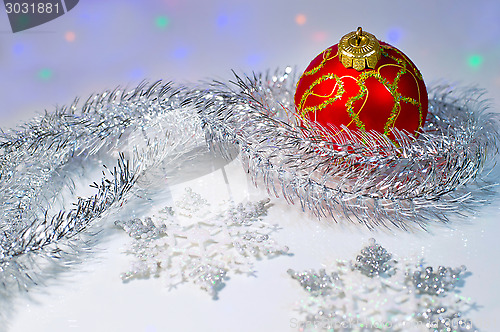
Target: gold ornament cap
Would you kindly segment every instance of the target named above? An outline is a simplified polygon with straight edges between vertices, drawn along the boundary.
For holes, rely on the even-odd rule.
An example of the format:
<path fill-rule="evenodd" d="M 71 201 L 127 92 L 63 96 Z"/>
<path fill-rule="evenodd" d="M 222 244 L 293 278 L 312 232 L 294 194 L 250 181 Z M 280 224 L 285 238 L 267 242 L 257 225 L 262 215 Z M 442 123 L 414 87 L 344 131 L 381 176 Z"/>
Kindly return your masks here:
<path fill-rule="evenodd" d="M 338 54 L 340 62 L 347 68 L 353 68 L 359 71 L 369 68 L 374 69 L 381 56 L 381 50 L 379 42 L 375 36 L 367 32 L 363 31 L 361 27 L 358 27 L 357 31 L 351 32 L 342 37 L 338 45 Z"/>

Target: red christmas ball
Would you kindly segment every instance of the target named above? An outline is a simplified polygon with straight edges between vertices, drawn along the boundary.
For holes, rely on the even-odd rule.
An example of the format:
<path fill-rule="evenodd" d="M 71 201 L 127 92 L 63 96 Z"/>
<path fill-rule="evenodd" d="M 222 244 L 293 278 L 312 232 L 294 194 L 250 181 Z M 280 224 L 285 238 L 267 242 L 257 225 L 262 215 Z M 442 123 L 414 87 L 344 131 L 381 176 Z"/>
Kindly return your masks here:
<path fill-rule="evenodd" d="M 343 125 L 351 130 L 368 131 L 374 130 L 394 139 L 391 129 L 395 128 L 417 135 L 419 130 L 424 124 L 428 110 L 428 100 L 426 88 L 421 74 L 411 60 L 397 48 L 383 42 L 379 42 L 374 36 L 358 28 L 358 32 L 352 32 L 343 37 L 339 43 L 325 50 L 310 63 L 298 82 L 294 100 L 299 116 L 317 123 L 327 129 L 331 127 L 341 129 Z"/>

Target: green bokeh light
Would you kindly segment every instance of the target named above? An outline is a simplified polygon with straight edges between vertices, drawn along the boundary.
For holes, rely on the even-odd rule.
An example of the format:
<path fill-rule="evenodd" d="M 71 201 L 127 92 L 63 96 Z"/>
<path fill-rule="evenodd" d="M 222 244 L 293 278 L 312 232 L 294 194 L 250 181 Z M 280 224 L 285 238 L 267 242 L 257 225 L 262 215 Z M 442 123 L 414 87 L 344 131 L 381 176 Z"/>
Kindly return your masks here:
<path fill-rule="evenodd" d="M 22 14 L 17 17 L 17 21 L 15 23 L 16 27 L 22 30 L 28 29 L 30 24 L 30 19 L 29 15 L 23 14 Z"/>
<path fill-rule="evenodd" d="M 156 27 L 163 29 L 167 27 L 169 25 L 170 21 L 168 17 L 164 16 L 158 16 L 157 18 L 156 16 L 155 23 Z"/>
<path fill-rule="evenodd" d="M 478 68 L 482 65 L 483 61 L 483 57 L 480 55 L 477 54 L 469 56 L 468 61 L 469 66 L 473 68 Z"/>
<path fill-rule="evenodd" d="M 48 80 L 52 78 L 53 74 L 52 70 L 48 68 L 44 68 L 38 71 L 38 77 L 42 80 Z"/>

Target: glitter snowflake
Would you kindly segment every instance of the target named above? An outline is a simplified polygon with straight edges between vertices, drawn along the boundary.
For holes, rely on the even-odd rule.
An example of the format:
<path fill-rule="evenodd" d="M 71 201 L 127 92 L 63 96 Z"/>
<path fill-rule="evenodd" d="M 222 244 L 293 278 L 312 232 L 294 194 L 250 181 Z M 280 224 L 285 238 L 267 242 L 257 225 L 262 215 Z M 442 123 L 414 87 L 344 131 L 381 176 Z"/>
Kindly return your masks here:
<path fill-rule="evenodd" d="M 150 217 L 143 219 L 134 218 L 127 221 L 117 220 L 115 224 L 127 232 L 134 240 L 128 253 L 136 257 L 129 271 L 122 274 L 122 279 L 126 281 L 137 279 L 155 277 L 164 277 L 170 289 L 187 282 L 192 282 L 216 298 L 231 273 L 239 273 L 254 274 L 254 262 L 264 257 L 272 257 L 288 254 L 288 247 L 277 244 L 270 236 L 280 228 L 263 222 L 270 206 L 269 200 L 236 204 L 229 202 L 229 208 L 213 207 L 200 195 L 187 188 L 182 198 L 171 206 L 166 207 Z"/>
<path fill-rule="evenodd" d="M 475 304 L 457 294 L 463 285 L 463 278 L 467 276 L 465 267 L 454 268 L 439 267 L 436 272 L 421 261 L 416 267 L 408 263 L 398 263 L 387 250 L 371 239 L 369 245 L 362 250 L 354 262 L 338 261 L 332 271 L 325 270 L 299 272 L 289 269 L 288 273 L 293 279 L 297 280 L 306 292 L 297 309 L 302 317 L 291 322 L 302 331 L 318 331 L 323 330 L 348 331 L 478 331 L 472 322 L 462 316 L 475 308 Z"/>

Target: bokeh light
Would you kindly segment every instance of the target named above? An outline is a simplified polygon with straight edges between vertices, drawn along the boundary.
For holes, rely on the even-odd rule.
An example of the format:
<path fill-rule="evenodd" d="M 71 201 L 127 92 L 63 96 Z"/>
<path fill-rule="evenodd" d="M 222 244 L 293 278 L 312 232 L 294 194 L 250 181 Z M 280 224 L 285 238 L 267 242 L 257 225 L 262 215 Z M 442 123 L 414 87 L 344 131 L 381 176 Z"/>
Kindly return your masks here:
<path fill-rule="evenodd" d="M 217 16 L 216 23 L 219 28 L 223 28 L 227 26 L 229 22 L 228 16 L 224 14 L 221 14 Z"/>
<path fill-rule="evenodd" d="M 398 27 L 394 27 L 390 29 L 389 29 L 386 35 L 387 42 L 391 44 L 396 44 L 401 40 L 403 33 L 402 29 Z"/>
<path fill-rule="evenodd" d="M 474 54 L 474 55 L 469 56 L 468 61 L 468 65 L 472 68 L 480 68 L 483 62 L 483 58 L 482 56 L 478 54 Z"/>
<path fill-rule="evenodd" d="M 181 1 L 182 0 L 163 0 L 163 2 L 167 5 L 172 8 L 178 7 L 180 5 Z"/>
<path fill-rule="evenodd" d="M 256 53 L 253 53 L 248 56 L 247 55 L 246 61 L 247 63 L 250 67 L 254 67 L 258 65 L 263 61 L 264 57 L 260 54 Z"/>
<path fill-rule="evenodd" d="M 306 23 L 307 19 L 305 15 L 303 14 L 297 14 L 295 18 L 295 22 L 299 25 L 304 25 Z"/>
<path fill-rule="evenodd" d="M 164 29 L 169 25 L 170 21 L 168 17 L 166 16 L 158 16 L 157 18 L 156 16 L 155 23 L 156 27 L 161 28 L 159 29 Z"/>
<path fill-rule="evenodd" d="M 18 17 L 17 26 L 20 30 L 23 30 L 29 27 L 31 22 L 30 16 L 27 14 L 22 14 Z"/>
<path fill-rule="evenodd" d="M 52 70 L 48 68 L 43 68 L 38 71 L 38 78 L 45 81 L 49 80 L 52 78 L 53 74 Z"/>
<path fill-rule="evenodd" d="M 14 55 L 19 55 L 23 54 L 26 48 L 25 44 L 18 42 L 14 44 L 12 50 Z"/>
<path fill-rule="evenodd" d="M 137 80 L 144 79 L 145 73 L 145 72 L 142 68 L 138 67 L 136 68 L 134 68 L 128 72 L 128 78 L 135 81 Z"/>
<path fill-rule="evenodd" d="M 313 40 L 317 42 L 322 42 L 326 40 L 327 36 L 326 32 L 322 31 L 318 31 L 313 34 Z"/>
<path fill-rule="evenodd" d="M 72 31 L 67 31 L 65 34 L 65 40 L 69 42 L 71 42 L 75 41 L 76 37 L 75 33 Z"/>
<path fill-rule="evenodd" d="M 185 47 L 179 47 L 175 49 L 172 54 L 175 59 L 180 60 L 184 59 L 188 56 L 189 52 L 187 48 Z"/>

